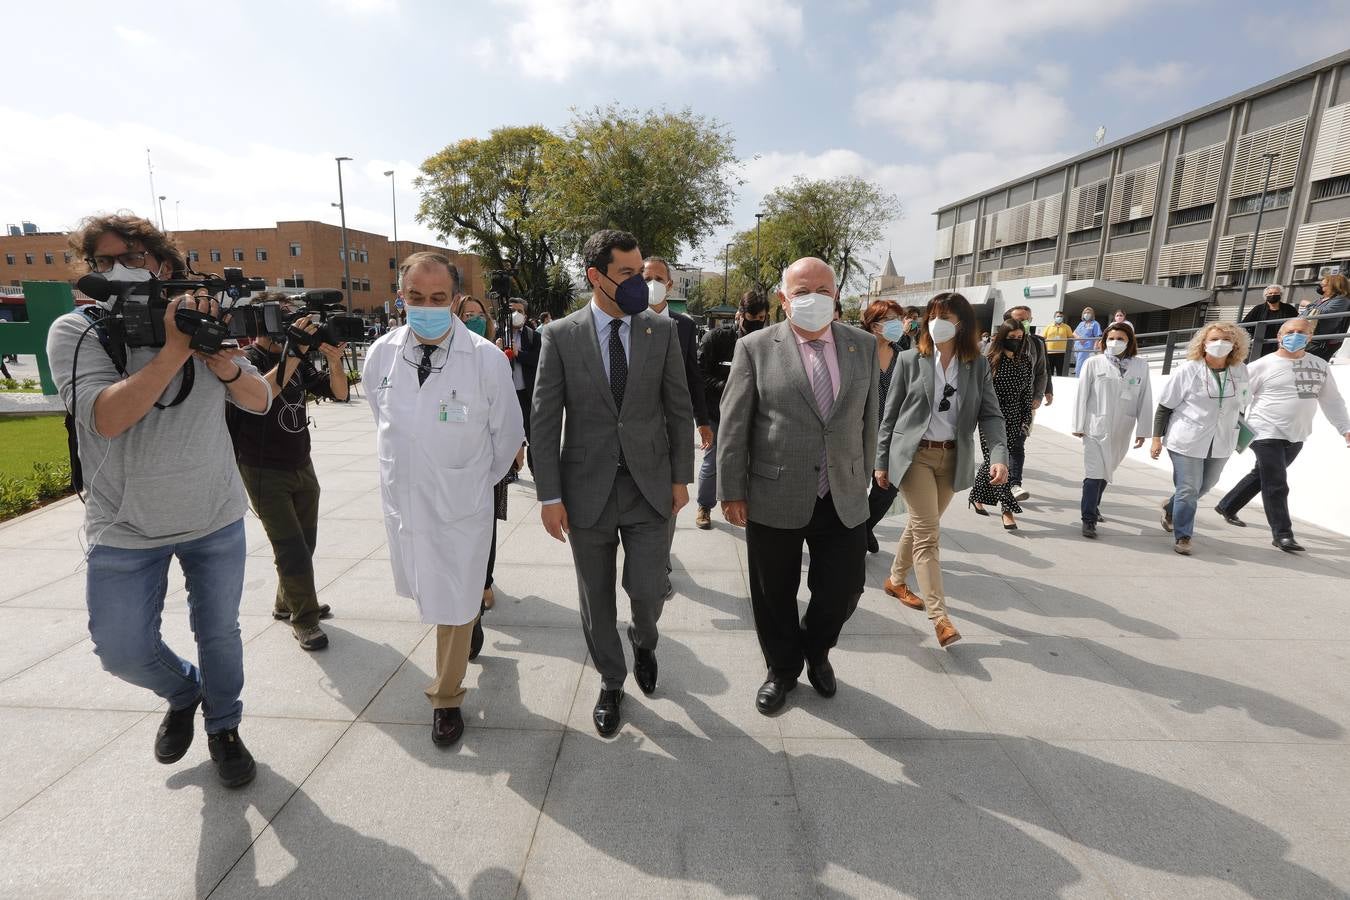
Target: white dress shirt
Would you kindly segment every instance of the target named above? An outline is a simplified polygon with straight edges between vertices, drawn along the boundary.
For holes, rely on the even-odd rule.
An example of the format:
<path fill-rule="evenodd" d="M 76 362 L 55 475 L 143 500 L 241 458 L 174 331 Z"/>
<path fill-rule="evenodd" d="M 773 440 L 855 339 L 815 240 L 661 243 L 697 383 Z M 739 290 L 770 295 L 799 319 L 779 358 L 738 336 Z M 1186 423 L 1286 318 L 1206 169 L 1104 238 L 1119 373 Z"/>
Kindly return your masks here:
<path fill-rule="evenodd" d="M 934 390 L 928 427 L 922 438 L 931 441 L 952 441 L 956 439 L 957 405 L 958 396 L 956 392 L 946 399 L 950 401 L 947 411 L 939 410 L 946 388 L 949 384 L 959 392 L 960 387 L 958 382 L 960 369 L 958 354 L 953 352 L 945 369 L 940 364 L 940 357 L 935 349 L 934 362 Z"/>
<path fill-rule="evenodd" d="M 610 369 L 609 346 L 611 330 L 611 325 L 616 319 L 599 307 L 597 303 L 592 299 L 590 306 L 599 345 L 601 359 L 607 381 L 610 377 Z M 619 321 L 623 323 L 619 329 L 620 339 L 626 359 L 631 362 L 630 346 L 631 316 L 624 315 Z"/>

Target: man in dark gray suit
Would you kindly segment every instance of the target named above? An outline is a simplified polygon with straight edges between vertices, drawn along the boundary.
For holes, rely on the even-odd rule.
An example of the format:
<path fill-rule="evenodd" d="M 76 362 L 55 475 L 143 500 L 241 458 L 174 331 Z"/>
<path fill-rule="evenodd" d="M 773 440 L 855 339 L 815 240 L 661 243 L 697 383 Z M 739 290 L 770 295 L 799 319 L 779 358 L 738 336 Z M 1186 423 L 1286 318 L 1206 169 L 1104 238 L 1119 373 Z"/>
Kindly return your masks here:
<path fill-rule="evenodd" d="M 643 259 L 634 236 L 624 232 L 605 229 L 589 237 L 583 248 L 585 271 L 593 292 L 590 304 L 540 332 L 542 339 L 532 410 L 535 476 L 543 523 L 550 535 L 563 542 L 570 535 L 580 594 L 581 617 L 591 658 L 603 681 L 592 719 L 599 733 L 607 737 L 617 732 L 627 667 L 616 625 L 616 556 L 621 540 L 625 551 L 623 585 L 630 598 L 632 621 L 627 633 L 634 650 L 634 674 L 640 688 L 650 696 L 657 683 L 657 625 L 668 589 L 669 521 L 688 501 L 688 485 L 693 479 L 693 415 L 679 338 L 672 320 L 648 312 L 648 291 L 641 274 Z"/>
<path fill-rule="evenodd" d="M 876 451 L 879 368 L 874 337 L 834 319 L 837 288 L 834 273 L 823 260 L 805 257 L 785 269 L 779 295 L 790 320 L 743 337 L 738 343 L 722 400 L 717 463 L 723 515 L 730 524 L 746 527 L 750 592 L 756 629 L 769 672 L 755 699 L 758 710 L 767 715 L 780 710 L 805 665 L 811 685 L 824 697 L 834 696 L 837 682 L 827 656 L 863 593 L 870 467 Z M 797 599 L 803 542 L 811 552 L 808 579 L 810 598 L 805 616 L 799 620 Z"/>

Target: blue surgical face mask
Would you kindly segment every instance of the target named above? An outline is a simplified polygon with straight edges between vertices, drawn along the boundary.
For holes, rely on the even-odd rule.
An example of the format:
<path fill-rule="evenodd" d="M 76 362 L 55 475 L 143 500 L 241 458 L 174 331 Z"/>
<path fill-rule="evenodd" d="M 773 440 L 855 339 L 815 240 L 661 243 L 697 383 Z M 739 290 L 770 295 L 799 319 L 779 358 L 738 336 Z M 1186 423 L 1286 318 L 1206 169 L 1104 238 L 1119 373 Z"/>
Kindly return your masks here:
<path fill-rule="evenodd" d="M 452 325 L 452 316 L 448 306 L 435 307 L 431 306 L 414 306 L 410 305 L 406 308 L 408 324 L 417 336 L 425 340 L 436 341 L 445 336 Z"/>
<path fill-rule="evenodd" d="M 882 332 L 884 338 L 891 343 L 896 342 L 905 334 L 905 327 L 903 322 L 899 320 L 888 320 L 883 323 Z"/>
<path fill-rule="evenodd" d="M 1294 331 L 1283 335 L 1280 339 L 1280 344 L 1283 349 L 1291 353 L 1295 353 L 1304 349 L 1307 345 L 1309 341 L 1308 335 L 1302 332 Z"/>

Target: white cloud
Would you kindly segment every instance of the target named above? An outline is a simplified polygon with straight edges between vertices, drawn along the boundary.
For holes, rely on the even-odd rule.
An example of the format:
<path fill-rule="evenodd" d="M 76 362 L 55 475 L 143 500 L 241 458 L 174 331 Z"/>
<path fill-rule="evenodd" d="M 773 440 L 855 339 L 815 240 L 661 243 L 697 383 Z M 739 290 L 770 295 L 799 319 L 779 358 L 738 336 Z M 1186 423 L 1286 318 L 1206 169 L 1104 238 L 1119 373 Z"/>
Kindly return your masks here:
<path fill-rule="evenodd" d="M 1105 83 L 1120 93 L 1133 96 L 1157 94 L 1170 91 L 1197 77 L 1196 71 L 1188 64 L 1176 61 L 1144 66 L 1131 62 L 1120 65 L 1105 75 Z"/>
<path fill-rule="evenodd" d="M 972 148 L 1027 150 L 1053 145 L 1063 134 L 1070 118 L 1066 103 L 1042 83 L 1022 81 L 1009 84 L 930 77 L 903 78 L 891 84 L 866 91 L 856 100 L 855 115 L 861 124 L 878 123 L 889 126 L 901 140 L 924 151 Z"/>
<path fill-rule="evenodd" d="M 155 38 L 147 32 L 120 25 L 116 25 L 113 29 L 116 36 L 126 43 L 138 47 L 144 47 L 155 43 Z"/>
<path fill-rule="evenodd" d="M 797 45 L 803 34 L 801 5 L 791 0 L 653 0 L 637 5 L 619 0 L 496 0 L 507 9 L 513 22 L 508 29 L 507 50 L 514 65 L 527 77 L 561 82 L 577 73 L 629 70 L 675 79 L 709 77 L 721 80 L 755 80 L 771 70 L 777 47 Z"/>
<path fill-rule="evenodd" d="M 335 153 L 302 151 L 258 142 L 210 145 L 195 137 L 134 123 L 97 123 L 76 115 L 41 116 L 0 105 L 0 120 L 8 125 L 0 134 L 0 221 L 32 220 L 45 230 L 66 230 L 89 213 L 129 208 L 143 215 L 151 214 L 152 199 L 146 166 L 146 148 L 153 154 L 156 192 L 165 195 L 164 210 L 169 229 L 177 227 L 175 201 L 181 201 L 182 228 L 266 227 L 280 220 L 317 220 L 337 224 L 338 210 L 329 205 L 338 199 Z M 389 179 L 382 172 L 396 170 L 399 238 L 432 242 L 435 235 L 412 220 L 419 199 L 411 184 L 419 163 L 407 160 L 358 159 L 344 165 L 344 189 L 348 227 L 390 235 L 393 224 Z"/>
<path fill-rule="evenodd" d="M 396 11 L 398 7 L 398 0 L 330 0 L 328 1 L 349 14 L 356 15 L 390 14 Z"/>

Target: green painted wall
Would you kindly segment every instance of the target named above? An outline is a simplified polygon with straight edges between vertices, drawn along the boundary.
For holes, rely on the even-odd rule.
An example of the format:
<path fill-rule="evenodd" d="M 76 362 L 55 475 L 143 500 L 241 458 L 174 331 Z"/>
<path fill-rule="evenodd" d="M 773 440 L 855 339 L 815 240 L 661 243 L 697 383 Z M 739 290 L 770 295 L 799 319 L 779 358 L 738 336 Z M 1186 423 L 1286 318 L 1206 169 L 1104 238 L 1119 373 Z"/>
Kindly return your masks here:
<path fill-rule="evenodd" d="M 37 357 L 41 386 L 44 394 L 53 396 L 57 393 L 46 352 L 47 335 L 52 323 L 60 316 L 75 309 L 72 287 L 66 282 L 24 282 L 22 286 L 28 318 L 28 322 L 0 324 L 0 354 L 31 354 Z"/>

